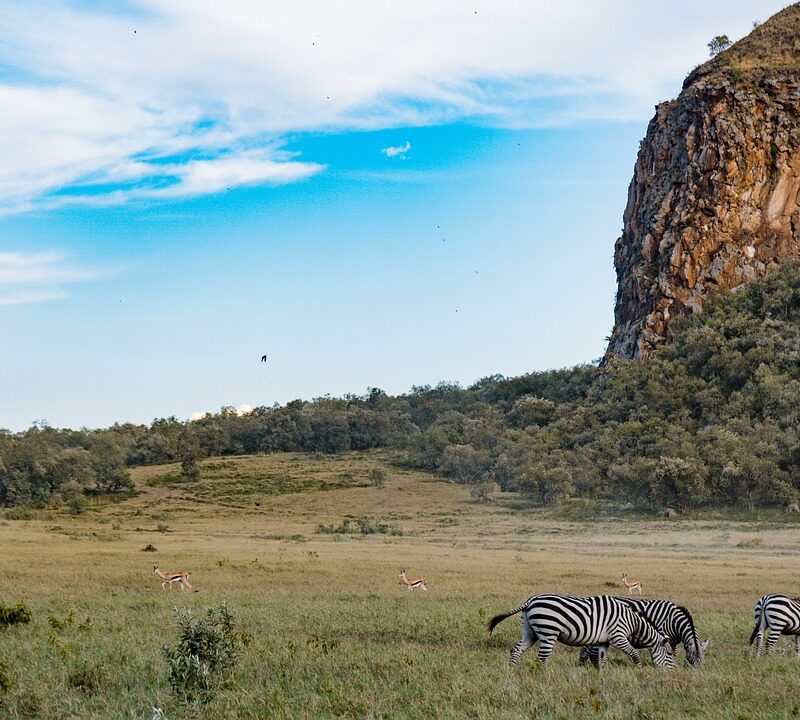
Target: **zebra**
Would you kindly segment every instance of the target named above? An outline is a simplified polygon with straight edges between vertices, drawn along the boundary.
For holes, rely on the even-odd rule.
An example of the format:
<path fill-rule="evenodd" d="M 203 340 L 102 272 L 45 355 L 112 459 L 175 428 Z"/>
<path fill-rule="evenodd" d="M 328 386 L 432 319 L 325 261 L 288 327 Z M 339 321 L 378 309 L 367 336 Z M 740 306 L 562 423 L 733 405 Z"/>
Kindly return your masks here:
<path fill-rule="evenodd" d="M 751 646 L 756 639 L 756 656 L 760 657 L 765 634 L 766 638 L 765 656 L 773 648 L 780 635 L 795 635 L 795 649 L 796 657 L 800 660 L 800 598 L 792 598 L 779 594 L 767 594 L 759 599 L 754 609 L 755 621 L 755 626 L 749 640 Z"/>
<path fill-rule="evenodd" d="M 691 615 L 687 609 L 668 600 L 636 599 L 618 596 L 617 600 L 627 604 L 639 612 L 669 640 L 673 653 L 679 643 L 683 643 L 685 654 L 685 665 L 697 669 L 702 665 L 705 651 L 709 644 L 709 639 L 701 644 Z M 579 665 L 590 661 L 598 667 L 602 666 L 597 657 L 597 652 L 593 646 L 585 646 L 580 652 Z M 641 640 L 634 636 L 631 641 L 635 648 L 647 647 Z"/>
<path fill-rule="evenodd" d="M 640 655 L 630 642 L 630 637 L 635 634 L 650 650 L 656 666 L 674 666 L 674 659 L 668 639 L 659 633 L 644 617 L 628 604 L 610 596 L 576 597 L 551 594 L 531 596 L 521 607 L 492 617 L 488 625 L 489 633 L 506 618 L 521 612 L 522 638 L 511 648 L 509 660 L 511 665 L 516 664 L 521 654 L 535 643 L 539 642 L 538 660 L 543 663 L 547 661 L 551 654 L 556 641 L 573 646 L 610 644 L 626 652 L 637 665 L 641 665 Z"/>
<path fill-rule="evenodd" d="M 581 648 L 579 659 L 579 665 L 583 665 L 587 662 L 591 662 L 596 668 L 601 669 L 605 666 L 607 657 L 608 646 L 604 644 L 602 645 L 588 645 Z"/>

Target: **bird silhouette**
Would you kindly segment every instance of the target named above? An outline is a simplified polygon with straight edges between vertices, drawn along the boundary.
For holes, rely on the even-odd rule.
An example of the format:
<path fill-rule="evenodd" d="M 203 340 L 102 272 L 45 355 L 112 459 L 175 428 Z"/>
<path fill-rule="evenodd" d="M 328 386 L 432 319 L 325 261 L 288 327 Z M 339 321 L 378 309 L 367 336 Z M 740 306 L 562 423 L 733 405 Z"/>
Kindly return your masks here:
<path fill-rule="evenodd" d="M 266 362 L 267 360 L 267 355 L 262 355 L 261 360 L 261 362 Z"/>

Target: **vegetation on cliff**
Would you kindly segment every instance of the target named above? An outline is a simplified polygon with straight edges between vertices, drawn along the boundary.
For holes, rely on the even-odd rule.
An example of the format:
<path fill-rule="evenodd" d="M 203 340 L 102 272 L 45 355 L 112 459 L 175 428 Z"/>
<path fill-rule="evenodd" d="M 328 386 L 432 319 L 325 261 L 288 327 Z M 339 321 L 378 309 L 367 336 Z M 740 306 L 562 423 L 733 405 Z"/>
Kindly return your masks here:
<path fill-rule="evenodd" d="M 122 492 L 130 487 L 125 466 L 179 461 L 194 474 L 200 457 L 287 451 L 334 453 L 380 447 L 398 448 L 403 463 L 438 472 L 456 482 L 474 485 L 479 498 L 495 487 L 526 492 L 539 503 L 550 504 L 569 494 L 652 508 L 726 504 L 747 507 L 796 501 L 800 482 L 800 266 L 790 264 L 734 293 L 709 300 L 706 312 L 687 318 L 676 342 L 645 363 L 616 360 L 602 370 L 590 364 L 510 378 L 486 377 L 467 389 L 447 382 L 394 397 L 374 388 L 365 395 L 291 402 L 240 416 L 230 407 L 191 423 L 159 418 L 149 426 L 121 424 L 99 431 L 56 430 L 40 424 L 20 434 L 0 433 L 0 501 L 5 505 L 46 502 L 61 497 L 74 503 L 76 493 Z"/>
<path fill-rule="evenodd" d="M 766 22 L 757 24 L 749 35 L 715 55 L 711 60 L 700 66 L 694 74 L 715 74 L 726 75 L 730 78 L 740 80 L 748 79 L 757 82 L 779 74 L 800 74 L 800 4 L 795 3 L 773 16 Z"/>

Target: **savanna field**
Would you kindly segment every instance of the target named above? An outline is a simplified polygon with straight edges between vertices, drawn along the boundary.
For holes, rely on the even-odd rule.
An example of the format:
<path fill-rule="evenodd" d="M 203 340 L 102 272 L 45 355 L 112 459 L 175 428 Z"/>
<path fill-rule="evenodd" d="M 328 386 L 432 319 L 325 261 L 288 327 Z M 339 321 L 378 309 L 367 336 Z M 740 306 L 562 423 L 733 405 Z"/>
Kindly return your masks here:
<path fill-rule="evenodd" d="M 565 718 L 778 718 L 800 716 L 800 669 L 791 640 L 782 637 L 772 657 L 757 660 L 748 644 L 754 602 L 765 592 L 797 593 L 796 559 L 800 544 L 796 516 L 772 510 L 740 516 L 700 515 L 676 520 L 604 513 L 602 508 L 572 501 L 553 511 L 535 508 L 515 493 L 498 493 L 479 503 L 466 488 L 420 472 L 398 469 L 385 452 L 332 455 L 279 454 L 203 461 L 197 482 L 179 482 L 175 465 L 135 469 L 136 496 L 116 502 L 102 501 L 77 516 L 59 509 L 10 512 L 0 527 L 2 598 L 7 607 L 22 601 L 32 611 L 31 623 L 10 626 L 0 636 L 0 657 L 13 684 L 0 702 L 2 718 L 151 719 L 154 705 L 168 718 Z M 664 597 L 690 608 L 702 639 L 712 639 L 702 670 L 683 669 L 681 646 L 675 671 L 654 669 L 645 651 L 643 668 L 613 648 L 605 670 L 577 666 L 578 650 L 559 645 L 547 666 L 538 666 L 533 648 L 514 669 L 508 666 L 508 652 L 519 636 L 519 618 L 508 619 L 488 638 L 485 628 L 488 618 L 542 592 L 589 595 L 622 593 L 622 572 L 642 578 L 645 597 Z M 207 703 L 186 703 L 172 692 L 162 645 L 174 646 L 178 636 L 175 609 L 191 609 L 197 617 L 224 601 L 232 608 L 239 637 L 246 638 L 233 670 L 221 674 L 216 691 Z M 164 571 L 188 570 L 193 590 L 163 590 L 151 571 L 154 563 Z M 408 591 L 397 576 L 400 570 L 427 577 L 429 591 Z"/>

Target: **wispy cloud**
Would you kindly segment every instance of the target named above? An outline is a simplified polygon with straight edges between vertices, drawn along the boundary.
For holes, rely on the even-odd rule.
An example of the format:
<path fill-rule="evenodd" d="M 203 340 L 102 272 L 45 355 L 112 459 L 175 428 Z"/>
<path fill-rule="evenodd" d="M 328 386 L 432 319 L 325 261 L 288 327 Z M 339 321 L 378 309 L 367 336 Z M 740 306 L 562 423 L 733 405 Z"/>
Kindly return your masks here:
<path fill-rule="evenodd" d="M 400 146 L 389 146 L 382 149 L 381 152 L 389 158 L 393 158 L 398 156 L 404 159 L 406 154 L 410 151 L 411 147 L 410 141 L 406 141 L 404 145 Z"/>
<path fill-rule="evenodd" d="M 579 121 L 645 119 L 654 103 L 675 93 L 685 72 L 704 59 L 708 39 L 722 31 L 735 38 L 750 30 L 753 3 L 742 0 L 675 0 L 677 4 L 546 0 L 527 4 L 514 0 L 480 0 L 466 5 L 460 0 L 385 2 L 354 0 L 332 3 L 274 0 L 132 0 L 122 4 L 76 3 L 69 0 L 29 0 L 0 8 L 0 213 L 77 203 L 119 203 L 132 197 L 171 198 L 218 192 L 234 185 L 293 182 L 324 170 L 320 165 L 281 154 L 281 139 L 297 132 L 402 127 L 464 120 L 508 127 L 535 127 Z M 786 0 L 761 0 L 759 16 L 779 10 Z"/>
<path fill-rule="evenodd" d="M 80 267 L 70 262 L 63 253 L 55 252 L 24 253 L 14 252 L 0 252 L 0 302 L 2 306 L 33 303 L 64 298 L 67 294 L 64 285 L 88 281 L 106 276 L 112 272 L 108 269 L 88 268 Z"/>
<path fill-rule="evenodd" d="M 12 293 L 5 292 L 0 289 L 0 306 L 5 306 L 35 303 L 65 298 L 68 295 L 63 291 L 36 291 L 10 292 Z"/>

